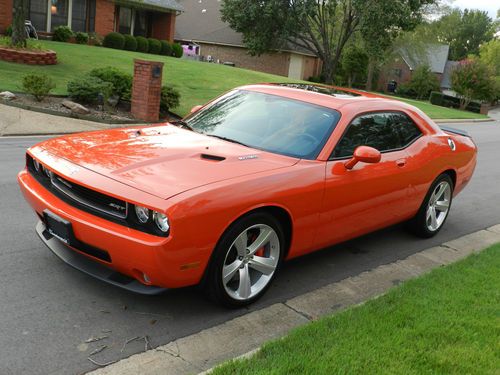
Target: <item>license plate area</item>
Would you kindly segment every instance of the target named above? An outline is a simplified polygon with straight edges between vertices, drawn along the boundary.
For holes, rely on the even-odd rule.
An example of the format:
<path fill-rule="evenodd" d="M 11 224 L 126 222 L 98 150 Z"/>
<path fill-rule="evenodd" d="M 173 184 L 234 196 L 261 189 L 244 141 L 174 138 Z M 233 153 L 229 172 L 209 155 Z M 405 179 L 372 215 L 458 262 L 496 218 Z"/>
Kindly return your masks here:
<path fill-rule="evenodd" d="M 52 212 L 48 210 L 44 210 L 43 214 L 45 221 L 47 231 L 53 236 L 60 240 L 68 245 L 71 245 L 74 239 L 72 227 L 70 222 L 60 217 Z"/>

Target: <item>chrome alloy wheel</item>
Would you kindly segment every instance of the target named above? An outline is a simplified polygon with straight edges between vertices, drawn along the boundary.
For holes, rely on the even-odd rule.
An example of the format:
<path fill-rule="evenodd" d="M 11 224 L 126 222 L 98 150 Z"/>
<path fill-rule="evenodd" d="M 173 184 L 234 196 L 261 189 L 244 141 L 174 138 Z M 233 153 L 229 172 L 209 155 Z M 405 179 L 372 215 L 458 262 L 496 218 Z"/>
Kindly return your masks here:
<path fill-rule="evenodd" d="M 257 224 L 249 227 L 239 234 L 231 245 L 226 255 L 222 269 L 222 280 L 225 290 L 233 299 L 240 300 L 247 300 L 252 298 L 265 288 L 270 281 L 278 265 L 280 257 L 280 243 L 278 235 L 273 228 L 265 224 Z"/>
<path fill-rule="evenodd" d="M 447 216 L 450 207 L 451 199 L 451 188 L 450 184 L 446 181 L 441 181 L 435 188 L 430 198 L 427 206 L 426 215 L 426 224 L 429 231 L 433 232 L 438 230 L 444 222 Z"/>

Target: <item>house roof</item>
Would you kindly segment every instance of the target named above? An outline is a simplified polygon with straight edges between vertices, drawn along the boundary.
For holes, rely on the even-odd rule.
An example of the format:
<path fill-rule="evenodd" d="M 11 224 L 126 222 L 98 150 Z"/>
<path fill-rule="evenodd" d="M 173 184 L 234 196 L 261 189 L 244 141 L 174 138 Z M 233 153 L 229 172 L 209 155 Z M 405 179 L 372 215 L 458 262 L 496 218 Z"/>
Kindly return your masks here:
<path fill-rule="evenodd" d="M 411 70 L 415 70 L 418 67 L 425 64 L 429 65 L 432 72 L 437 73 L 444 73 L 446 62 L 448 61 L 449 49 L 449 45 L 441 44 L 427 44 L 424 51 L 418 51 L 407 47 L 400 50 L 401 55 L 404 60 Z"/>
<path fill-rule="evenodd" d="M 185 11 L 176 17 L 175 40 L 185 41 L 202 42 L 216 44 L 228 45 L 240 47 L 244 47 L 243 38 L 242 34 L 235 31 L 230 27 L 228 23 L 222 21 L 220 12 L 221 6 L 221 0 L 179 0 Z M 314 56 L 310 51 L 289 45 L 284 50 Z"/>
<path fill-rule="evenodd" d="M 451 74 L 453 70 L 459 63 L 458 61 L 449 61 L 451 60 L 447 61 L 445 67 L 440 86 L 442 87 L 440 88 L 450 89 L 451 87 Z"/>
<path fill-rule="evenodd" d="M 177 0 L 116 0 L 115 2 L 118 4 L 128 5 L 143 9 L 149 9 L 163 11 L 175 11 L 180 12 L 184 11 L 184 9 Z"/>

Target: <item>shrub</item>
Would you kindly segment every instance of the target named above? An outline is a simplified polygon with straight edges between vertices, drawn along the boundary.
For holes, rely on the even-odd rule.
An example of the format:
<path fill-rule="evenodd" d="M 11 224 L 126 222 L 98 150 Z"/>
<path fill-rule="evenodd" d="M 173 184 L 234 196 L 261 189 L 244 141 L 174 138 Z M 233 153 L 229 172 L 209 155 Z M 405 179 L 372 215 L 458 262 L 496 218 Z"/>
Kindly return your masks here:
<path fill-rule="evenodd" d="M 478 60 L 470 59 L 460 61 L 459 65 L 452 71 L 451 79 L 452 83 L 451 88 L 457 93 L 460 98 L 460 108 L 465 109 L 473 99 L 480 100 L 490 100 L 494 98 L 495 94 L 495 81 L 492 72 L 488 66 Z"/>
<path fill-rule="evenodd" d="M 417 98 L 417 94 L 413 88 L 412 88 L 410 83 L 404 83 L 399 85 L 396 89 L 396 94 L 403 97 L 411 98 L 415 99 Z"/>
<path fill-rule="evenodd" d="M 444 94 L 440 93 L 442 92 L 432 91 L 429 99 L 430 103 L 435 105 L 442 106 L 443 106 L 444 98 Z"/>
<path fill-rule="evenodd" d="M 135 37 L 131 35 L 127 34 L 123 36 L 125 40 L 124 49 L 130 51 L 136 51 L 137 49 L 137 42 Z"/>
<path fill-rule="evenodd" d="M 87 44 L 89 40 L 89 36 L 87 33 L 83 32 L 77 32 L 75 35 L 75 37 L 76 43 L 81 44 Z"/>
<path fill-rule="evenodd" d="M 172 46 L 172 55 L 177 58 L 181 58 L 183 55 L 183 50 L 182 46 L 178 43 L 173 43 Z"/>
<path fill-rule="evenodd" d="M 74 34 L 72 30 L 67 26 L 59 26 L 54 29 L 53 36 L 53 40 L 55 41 L 64 42 L 68 42 L 68 41 Z"/>
<path fill-rule="evenodd" d="M 161 90 L 160 109 L 163 112 L 168 112 L 169 110 L 178 106 L 180 101 L 180 93 L 174 88 L 170 86 L 162 86 Z"/>
<path fill-rule="evenodd" d="M 149 48 L 148 40 L 144 37 L 139 36 L 135 38 L 137 43 L 137 51 L 139 52 L 143 52 L 147 53 Z"/>
<path fill-rule="evenodd" d="M 98 78 L 103 81 L 112 84 L 111 95 L 117 95 L 121 99 L 130 99 L 132 84 L 132 75 L 131 75 L 111 66 L 107 66 L 109 67 L 96 68 L 90 71 L 89 75 Z"/>
<path fill-rule="evenodd" d="M 106 47 L 116 49 L 123 49 L 125 43 L 125 39 L 123 35 L 119 33 L 115 32 L 111 32 L 105 36 L 103 42 L 103 46 Z"/>
<path fill-rule="evenodd" d="M 148 52 L 152 54 L 160 54 L 162 46 L 160 41 L 157 39 L 152 38 L 148 38 Z"/>
<path fill-rule="evenodd" d="M 22 80 L 22 87 L 25 92 L 34 96 L 37 101 L 42 101 L 49 93 L 56 86 L 52 80 L 48 75 L 41 73 L 42 74 L 35 73 L 31 73 L 24 76 Z"/>
<path fill-rule="evenodd" d="M 170 56 L 172 56 L 172 47 L 170 43 L 168 41 L 162 40 L 161 43 L 161 55 Z"/>
<path fill-rule="evenodd" d="M 431 70 L 429 66 L 423 65 L 415 69 L 410 80 L 409 85 L 410 89 L 414 91 L 417 99 L 429 98 L 430 91 L 438 91 L 440 87 L 438 79 L 435 75 Z"/>
<path fill-rule="evenodd" d="M 97 46 L 102 46 L 104 38 L 100 34 L 93 32 L 92 32 L 88 34 L 89 36 L 89 40 L 90 44 Z"/>
<path fill-rule="evenodd" d="M 67 89 L 69 96 L 78 102 L 85 103 L 94 103 L 97 101 L 99 94 L 103 94 L 103 99 L 106 100 L 110 95 L 113 89 L 113 85 L 98 78 L 93 76 L 85 75 L 68 82 Z"/>
<path fill-rule="evenodd" d="M 6 28 L 5 32 L 5 36 L 11 37 L 12 35 L 12 25 L 10 25 Z"/>

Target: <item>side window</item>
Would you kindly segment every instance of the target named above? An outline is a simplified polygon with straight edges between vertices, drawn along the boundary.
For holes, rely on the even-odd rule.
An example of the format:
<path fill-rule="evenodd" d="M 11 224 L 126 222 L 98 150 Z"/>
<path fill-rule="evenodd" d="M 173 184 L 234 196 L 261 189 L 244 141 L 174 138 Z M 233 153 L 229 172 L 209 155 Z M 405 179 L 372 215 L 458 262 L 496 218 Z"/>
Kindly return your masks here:
<path fill-rule="evenodd" d="M 332 153 L 331 158 L 339 158 L 352 156 L 355 149 L 359 146 L 364 145 L 372 147 L 382 152 L 403 148 L 421 135 L 421 131 L 407 115 L 397 112 L 378 112 L 360 116 L 354 119 Z"/>

